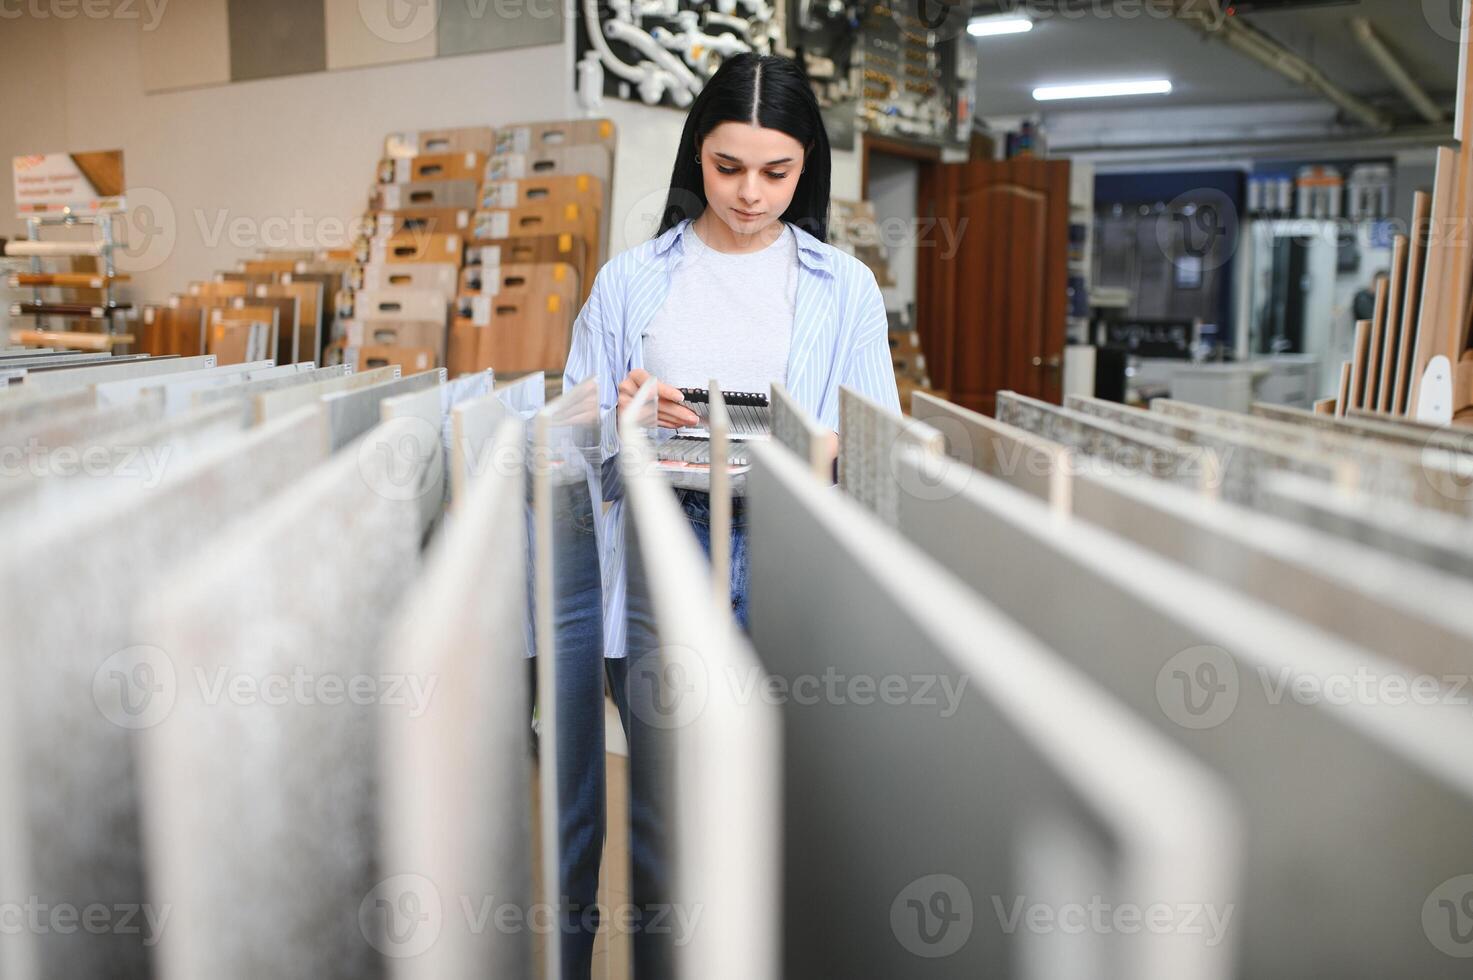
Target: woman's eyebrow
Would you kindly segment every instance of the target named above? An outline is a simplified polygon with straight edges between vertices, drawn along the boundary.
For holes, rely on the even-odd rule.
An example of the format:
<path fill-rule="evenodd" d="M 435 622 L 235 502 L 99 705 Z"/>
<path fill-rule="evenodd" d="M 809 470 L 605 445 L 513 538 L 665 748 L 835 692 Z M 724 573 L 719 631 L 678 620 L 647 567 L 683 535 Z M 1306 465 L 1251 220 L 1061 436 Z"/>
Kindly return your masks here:
<path fill-rule="evenodd" d="M 714 155 L 725 159 L 737 164 L 744 165 L 742 160 L 729 154 L 724 153 L 717 151 Z M 791 157 L 787 157 L 767 162 L 764 166 L 771 166 L 793 162 Z"/>

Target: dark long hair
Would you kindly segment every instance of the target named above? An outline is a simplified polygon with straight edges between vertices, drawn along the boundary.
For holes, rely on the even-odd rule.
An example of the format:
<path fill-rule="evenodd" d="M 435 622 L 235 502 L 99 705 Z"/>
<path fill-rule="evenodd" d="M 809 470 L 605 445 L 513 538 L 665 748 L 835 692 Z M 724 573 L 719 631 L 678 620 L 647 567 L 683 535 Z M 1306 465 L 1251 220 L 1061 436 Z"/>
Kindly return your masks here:
<path fill-rule="evenodd" d="M 707 204 L 697 147 L 716 126 L 729 121 L 751 123 L 788 134 L 805 147 L 805 162 L 793 199 L 781 219 L 798 226 L 821 241 L 826 241 L 830 188 L 831 159 L 830 146 L 818 104 L 802 68 L 794 60 L 778 56 L 739 53 L 724 62 L 692 103 L 683 129 L 670 182 L 670 188 L 657 237 L 686 218 L 697 216 Z"/>

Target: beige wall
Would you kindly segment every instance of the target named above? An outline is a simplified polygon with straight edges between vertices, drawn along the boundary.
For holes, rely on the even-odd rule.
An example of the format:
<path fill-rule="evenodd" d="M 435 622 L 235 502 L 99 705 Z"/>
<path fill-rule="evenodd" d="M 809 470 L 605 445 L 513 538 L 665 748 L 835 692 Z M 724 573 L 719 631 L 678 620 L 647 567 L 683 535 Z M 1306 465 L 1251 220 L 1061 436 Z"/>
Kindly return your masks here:
<path fill-rule="evenodd" d="M 26 18 L 0 22 L 0 90 L 13 96 L 0 101 L 0 163 L 23 153 L 123 148 L 132 207 L 129 232 L 141 247 L 130 261 L 135 275 L 131 299 L 152 303 L 257 251 L 266 241 L 298 248 L 335 244 L 362 214 L 384 134 L 390 130 L 496 124 L 579 115 L 572 87 L 571 36 L 568 44 L 328 72 L 148 95 L 143 92 L 138 20 Z M 682 112 L 608 100 L 602 113 L 615 120 L 620 132 L 610 246 L 616 252 L 648 235 L 663 196 L 684 117 Z M 838 152 L 834 162 L 834 197 L 854 197 L 858 188 L 857 155 Z M 0 235 L 23 234 L 24 224 L 14 216 L 10 168 L 0 165 Z"/>

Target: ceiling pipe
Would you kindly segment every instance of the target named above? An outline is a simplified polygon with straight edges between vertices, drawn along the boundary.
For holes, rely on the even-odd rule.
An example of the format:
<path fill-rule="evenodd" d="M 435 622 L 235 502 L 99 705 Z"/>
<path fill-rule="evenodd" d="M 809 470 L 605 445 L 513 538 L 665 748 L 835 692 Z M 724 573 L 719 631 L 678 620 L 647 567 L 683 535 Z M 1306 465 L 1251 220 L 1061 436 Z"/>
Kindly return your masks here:
<path fill-rule="evenodd" d="M 1410 74 L 1377 34 L 1367 18 L 1359 16 L 1350 18 L 1351 31 L 1365 50 L 1377 63 L 1388 78 L 1424 119 L 1431 123 L 1441 123 L 1447 117 Z"/>
<path fill-rule="evenodd" d="M 1238 18 L 1225 16 L 1216 0 L 1173 0 L 1173 10 L 1178 20 L 1210 39 L 1215 39 L 1296 83 L 1315 91 L 1374 130 L 1385 131 L 1393 128 L 1393 120 L 1386 114 L 1339 87 L 1301 57 Z"/>

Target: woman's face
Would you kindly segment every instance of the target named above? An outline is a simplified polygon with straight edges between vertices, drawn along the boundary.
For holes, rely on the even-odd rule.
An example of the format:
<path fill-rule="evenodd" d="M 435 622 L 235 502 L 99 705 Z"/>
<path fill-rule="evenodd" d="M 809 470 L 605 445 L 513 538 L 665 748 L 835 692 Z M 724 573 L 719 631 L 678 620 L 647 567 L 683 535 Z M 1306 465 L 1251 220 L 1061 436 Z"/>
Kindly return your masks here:
<path fill-rule="evenodd" d="M 795 193 L 804 161 L 803 144 L 785 133 L 740 122 L 727 121 L 717 126 L 706 136 L 699 149 L 707 207 L 738 236 L 753 235 L 770 226 L 785 213 Z"/>

